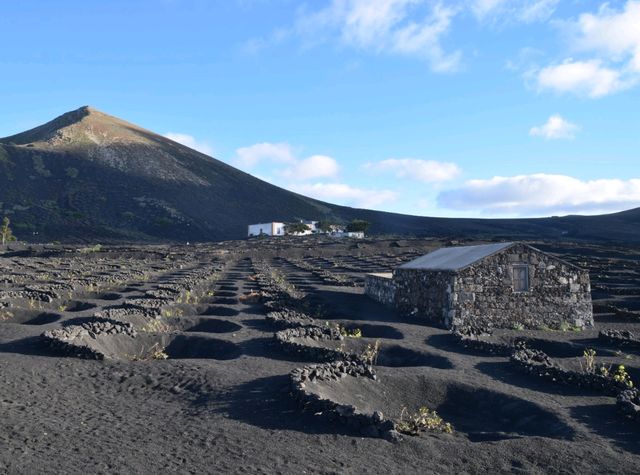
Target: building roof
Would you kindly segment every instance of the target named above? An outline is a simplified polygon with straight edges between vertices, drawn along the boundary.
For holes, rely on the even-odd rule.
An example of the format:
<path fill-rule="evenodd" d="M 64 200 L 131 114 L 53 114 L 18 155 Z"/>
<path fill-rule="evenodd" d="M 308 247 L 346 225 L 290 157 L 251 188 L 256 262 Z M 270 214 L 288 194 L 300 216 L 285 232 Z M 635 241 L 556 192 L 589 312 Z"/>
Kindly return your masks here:
<path fill-rule="evenodd" d="M 464 268 L 476 262 L 496 253 L 513 246 L 513 242 L 468 246 L 448 247 L 439 249 L 409 262 L 399 267 L 401 269 L 416 269 L 435 270 L 456 271 Z"/>

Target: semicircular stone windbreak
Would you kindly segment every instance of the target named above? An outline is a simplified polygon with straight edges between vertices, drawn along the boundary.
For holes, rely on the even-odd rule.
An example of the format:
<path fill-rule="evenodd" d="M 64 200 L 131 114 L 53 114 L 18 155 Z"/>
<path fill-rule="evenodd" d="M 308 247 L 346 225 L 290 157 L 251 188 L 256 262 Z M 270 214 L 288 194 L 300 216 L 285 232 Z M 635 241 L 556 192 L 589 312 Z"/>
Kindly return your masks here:
<path fill-rule="evenodd" d="M 623 391 L 617 396 L 616 405 L 620 414 L 640 424 L 640 390 L 635 388 L 633 389 L 628 389 Z"/>
<path fill-rule="evenodd" d="M 53 312 L 44 312 L 41 310 L 18 308 L 9 308 L 7 309 L 3 309 L 0 313 L 0 323 L 4 322 L 21 324 L 24 325 L 44 325 L 54 323 L 61 319 L 61 315 Z"/>
<path fill-rule="evenodd" d="M 278 311 L 271 311 L 267 313 L 265 320 L 274 327 L 280 329 L 305 326 L 317 326 L 313 318 L 306 314 L 290 308 L 285 308 Z"/>
<path fill-rule="evenodd" d="M 510 364 L 523 373 L 546 380 L 554 384 L 565 385 L 597 391 L 609 395 L 616 396 L 628 388 L 631 381 L 628 374 L 624 377 L 616 376 L 611 371 L 605 374 L 598 372 L 587 372 L 576 368 L 580 363 L 573 360 L 561 362 L 552 359 L 542 351 L 529 348 L 519 348 L 510 357 Z M 574 369 L 567 367 L 573 365 Z"/>
<path fill-rule="evenodd" d="M 442 376 L 427 376 L 408 373 L 399 374 L 393 370 L 377 368 L 377 380 L 350 374 L 336 376 L 334 371 L 326 370 L 332 363 L 295 370 L 292 374 L 292 387 L 294 396 L 302 403 L 311 406 L 315 412 L 319 408 L 332 419 L 346 424 L 367 436 L 397 439 L 398 435 L 394 430 L 401 430 L 422 409 L 428 409 L 442 429 L 449 422 L 454 432 L 463 434 L 473 441 L 498 440 L 524 436 L 538 436 L 556 439 L 573 440 L 575 432 L 552 411 L 529 401 L 491 389 L 477 387 L 453 381 Z"/>
<path fill-rule="evenodd" d="M 287 328 L 279 331 L 275 333 L 274 337 L 276 344 L 283 352 L 306 360 L 323 362 L 344 359 L 362 352 L 362 350 L 354 350 L 351 348 L 341 347 L 341 342 L 347 343 L 344 337 L 342 337 L 339 330 L 335 327 L 310 325 Z M 351 343 L 358 345 L 358 348 L 364 344 L 358 339 L 354 339 Z"/>
<path fill-rule="evenodd" d="M 535 338 L 525 337 L 518 340 L 521 342 L 528 348 L 541 351 L 553 358 L 582 358 L 584 352 L 588 347 L 584 345 L 567 341 L 557 341 L 540 338 Z M 599 348 L 598 352 L 600 356 L 615 356 L 616 352 L 607 349 Z"/>
<path fill-rule="evenodd" d="M 638 350 L 640 347 L 640 335 L 634 334 L 633 332 L 626 330 L 604 329 L 599 332 L 598 339 L 606 344 L 621 348 Z"/>
<path fill-rule="evenodd" d="M 102 318 L 94 318 L 79 325 L 71 325 L 46 331 L 41 336 L 43 344 L 61 355 L 90 359 L 135 359 L 136 355 L 144 353 L 144 348 L 138 348 L 145 345 L 143 339 L 136 339 L 136 332 L 131 324 Z"/>

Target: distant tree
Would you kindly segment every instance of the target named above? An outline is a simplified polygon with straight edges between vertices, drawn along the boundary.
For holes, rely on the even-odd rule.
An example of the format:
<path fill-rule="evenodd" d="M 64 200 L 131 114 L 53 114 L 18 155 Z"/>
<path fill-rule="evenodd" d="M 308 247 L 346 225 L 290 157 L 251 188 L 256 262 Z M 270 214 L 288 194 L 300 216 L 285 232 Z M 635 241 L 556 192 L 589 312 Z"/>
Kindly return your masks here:
<path fill-rule="evenodd" d="M 366 232 L 370 225 L 370 223 L 364 220 L 355 219 L 349 223 L 346 228 L 348 232 Z"/>
<path fill-rule="evenodd" d="M 284 229 L 285 229 L 285 233 L 289 234 L 293 234 L 302 233 L 310 230 L 309 226 L 303 223 L 299 222 L 295 222 L 293 223 L 289 223 L 285 224 Z"/>
<path fill-rule="evenodd" d="M 340 226 L 336 223 L 332 221 L 326 220 L 322 220 L 324 221 L 320 221 L 316 224 L 316 228 L 320 231 L 326 233 L 333 232 L 337 230 Z"/>
<path fill-rule="evenodd" d="M 4 245 L 8 242 L 17 240 L 15 236 L 14 236 L 10 227 L 10 222 L 9 218 L 5 216 L 2 221 L 2 225 L 0 228 L 0 234 L 2 242 L 2 245 Z"/>

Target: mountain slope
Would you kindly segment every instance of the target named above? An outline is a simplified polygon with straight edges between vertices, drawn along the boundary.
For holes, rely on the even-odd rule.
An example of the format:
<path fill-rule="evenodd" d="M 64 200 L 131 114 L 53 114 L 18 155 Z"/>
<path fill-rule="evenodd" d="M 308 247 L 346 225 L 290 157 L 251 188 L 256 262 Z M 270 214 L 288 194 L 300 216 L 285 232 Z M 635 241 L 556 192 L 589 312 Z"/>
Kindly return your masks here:
<path fill-rule="evenodd" d="M 305 197 L 269 184 L 217 160 L 142 128 L 88 107 L 82 107 L 35 128 L 0 140 L 0 214 L 10 216 L 16 235 L 27 240 L 93 241 L 98 240 L 181 240 L 198 241 L 240 238 L 245 236 L 247 224 L 274 220 L 315 219 L 329 218 L 344 221 L 359 217 L 372 222 L 372 232 L 460 237 L 511 238 L 559 238 L 610 241 L 640 242 L 640 214 L 639 210 L 602 216 L 507 220 L 456 219 L 418 217 L 338 206 Z"/>
<path fill-rule="evenodd" d="M 163 137 L 88 107 L 83 107 L 34 129 L 0 140 L 0 167 L 2 178 L 0 196 L 4 212 L 15 212 L 14 224 L 28 231 L 38 231 L 40 236 L 59 239 L 130 238 L 183 239 L 200 240 L 230 238 L 244 236 L 247 223 L 268 220 L 323 215 L 331 211 L 326 205 L 275 187 L 225 164 Z"/>

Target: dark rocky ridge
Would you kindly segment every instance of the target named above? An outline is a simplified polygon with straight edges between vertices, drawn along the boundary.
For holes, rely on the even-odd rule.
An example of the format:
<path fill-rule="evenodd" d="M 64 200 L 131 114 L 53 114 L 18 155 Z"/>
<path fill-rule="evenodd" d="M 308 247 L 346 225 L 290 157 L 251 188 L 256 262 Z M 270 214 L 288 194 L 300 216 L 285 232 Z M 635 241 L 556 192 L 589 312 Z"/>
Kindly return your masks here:
<path fill-rule="evenodd" d="M 88 107 L 82 107 L 28 131 L 0 139 L 0 213 L 12 218 L 15 233 L 19 238 L 31 241 L 159 241 L 174 240 L 205 241 L 245 237 L 246 224 L 274 220 L 289 221 L 299 218 L 317 219 L 328 218 L 343 221 L 359 218 L 372 222 L 371 232 L 456 237 L 527 239 L 556 239 L 640 243 L 640 209 L 602 216 L 571 216 L 559 218 L 487 220 L 420 217 L 338 206 L 305 197 L 274 186 L 210 157 L 149 131 Z"/>

